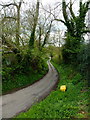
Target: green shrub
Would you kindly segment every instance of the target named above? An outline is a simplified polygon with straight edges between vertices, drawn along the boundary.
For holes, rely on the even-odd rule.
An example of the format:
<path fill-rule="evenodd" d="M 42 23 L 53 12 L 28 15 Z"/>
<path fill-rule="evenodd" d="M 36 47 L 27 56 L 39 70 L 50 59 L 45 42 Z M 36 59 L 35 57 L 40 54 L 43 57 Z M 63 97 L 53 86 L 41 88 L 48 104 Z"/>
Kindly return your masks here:
<path fill-rule="evenodd" d="M 37 51 L 36 53 L 36 50 L 32 50 L 34 51 L 29 52 L 31 51 L 24 52 L 19 62 L 17 59 L 17 55 L 16 54 L 16 58 L 14 54 L 15 61 L 18 61 L 13 64 L 13 62 L 13 60 L 9 59 L 10 58 L 8 54 L 8 56 L 3 56 L 3 64 L 2 75 L 2 79 L 3 89 L 2 87 L 3 93 L 4 93 L 15 88 L 17 88 L 28 85 L 29 84 L 31 84 L 42 77 L 43 75 L 47 73 L 48 69 L 48 66 L 46 62 L 47 62 L 46 59 L 42 58 L 41 53 L 40 55 Z M 4 61 L 8 60 L 12 61 L 12 62 L 9 63 L 11 64 L 6 64 L 8 63 Z"/>
<path fill-rule="evenodd" d="M 79 64 L 78 65 L 78 69 L 86 80 L 88 81 L 88 86 L 90 86 L 90 43 L 86 43 L 88 44 L 83 44 L 81 47 L 80 52 L 78 54 L 78 59 L 77 60 Z"/>
<path fill-rule="evenodd" d="M 72 83 L 75 84 L 79 83 L 82 79 L 82 75 L 81 77 L 80 73 L 77 73 L 73 78 L 73 79 Z"/>

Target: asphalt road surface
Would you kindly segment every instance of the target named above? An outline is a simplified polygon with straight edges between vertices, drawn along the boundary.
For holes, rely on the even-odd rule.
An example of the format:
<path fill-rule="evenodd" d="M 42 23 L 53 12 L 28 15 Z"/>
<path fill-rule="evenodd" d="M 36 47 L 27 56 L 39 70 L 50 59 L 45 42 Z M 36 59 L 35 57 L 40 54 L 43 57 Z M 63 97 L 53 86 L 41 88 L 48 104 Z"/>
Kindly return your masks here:
<path fill-rule="evenodd" d="M 49 70 L 48 72 L 42 79 L 28 87 L 22 89 L 13 93 L 1 96 L 0 99 L 2 99 L 2 118 L 11 118 L 16 115 L 20 113 L 21 112 L 25 111 L 30 108 L 33 104 L 41 100 L 46 97 L 55 86 L 57 84 L 58 78 L 58 74 L 54 67 L 53 66 L 50 62 L 49 60 L 48 62 Z"/>

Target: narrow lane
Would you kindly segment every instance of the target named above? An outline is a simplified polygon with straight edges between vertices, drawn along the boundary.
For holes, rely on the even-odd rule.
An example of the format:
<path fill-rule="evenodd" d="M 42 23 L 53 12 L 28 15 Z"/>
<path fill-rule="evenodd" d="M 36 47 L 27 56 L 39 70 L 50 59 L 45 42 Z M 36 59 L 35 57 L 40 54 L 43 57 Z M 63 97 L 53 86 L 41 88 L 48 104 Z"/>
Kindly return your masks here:
<path fill-rule="evenodd" d="M 41 100 L 50 93 L 50 92 L 54 87 L 56 84 L 58 80 L 58 74 L 54 67 L 53 66 L 50 62 L 49 60 L 48 62 L 49 70 L 47 74 L 39 81 L 28 87 L 15 92 L 11 94 L 3 95 L 2 98 L 2 117 L 5 118 L 10 118 L 14 116 L 23 111 L 27 110 L 32 105 L 36 102 Z"/>

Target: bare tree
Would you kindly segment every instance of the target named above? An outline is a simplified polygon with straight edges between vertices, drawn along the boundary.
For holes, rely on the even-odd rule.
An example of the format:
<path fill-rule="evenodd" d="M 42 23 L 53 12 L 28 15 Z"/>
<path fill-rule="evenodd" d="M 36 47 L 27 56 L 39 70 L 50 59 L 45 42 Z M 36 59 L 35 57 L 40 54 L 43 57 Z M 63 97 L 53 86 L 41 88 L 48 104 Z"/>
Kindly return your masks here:
<path fill-rule="evenodd" d="M 37 29 L 37 31 L 38 35 L 37 33 L 38 39 L 38 45 L 40 51 L 42 47 L 44 47 L 47 42 L 48 41 L 51 30 L 53 20 L 52 19 L 50 14 L 47 15 L 45 11 L 44 13 L 39 16 L 39 19 Z"/>
<path fill-rule="evenodd" d="M 20 0 L 19 4 L 15 2 L 7 4 L 4 5 L 0 4 L 3 8 L 3 9 L 7 7 L 14 6 L 16 7 L 17 11 L 17 15 L 15 16 L 9 16 L 5 14 L 5 15 L 2 21 L 4 24 L 5 19 L 12 19 L 16 21 L 16 42 L 17 48 L 19 46 L 20 42 L 19 40 L 20 36 L 20 11 L 21 5 L 23 1 L 21 0 Z"/>
<path fill-rule="evenodd" d="M 42 47 L 44 47 L 49 37 L 52 25 L 52 22 L 54 21 L 51 21 L 48 29 L 45 35 L 44 41 L 42 45 Z"/>

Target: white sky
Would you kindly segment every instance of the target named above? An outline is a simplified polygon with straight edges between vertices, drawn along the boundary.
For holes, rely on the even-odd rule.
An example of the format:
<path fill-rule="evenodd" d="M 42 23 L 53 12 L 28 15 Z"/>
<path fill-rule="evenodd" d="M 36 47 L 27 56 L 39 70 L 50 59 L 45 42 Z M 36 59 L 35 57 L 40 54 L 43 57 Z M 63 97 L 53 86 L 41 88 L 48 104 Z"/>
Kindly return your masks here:
<path fill-rule="evenodd" d="M 39 0 L 42 2 L 43 6 L 49 5 L 48 4 L 52 6 L 56 5 L 57 2 L 62 2 L 62 0 Z M 77 13 L 78 12 L 79 4 L 78 4 L 80 0 L 73 0 L 71 1 L 75 1 L 73 6 L 74 12 L 75 13 Z M 65 30 L 66 29 L 64 25 L 60 22 L 56 23 L 59 24 L 56 26 L 58 26 L 62 29 L 60 30 Z M 0 0 L 0 3 L 3 3 L 1 2 L 5 3 L 14 1 L 18 1 L 17 2 L 21 0 Z M 23 0 L 24 2 L 31 3 L 36 3 L 37 0 Z M 22 9 L 26 9 L 28 7 L 24 6 Z M 69 2 L 71 0 L 66 0 L 66 2 Z M 87 1 L 88 0 L 83 0 L 83 2 Z M 24 7 L 25 7 L 26 8 L 24 8 Z M 61 17 L 61 16 L 60 15 L 60 17 Z"/>
<path fill-rule="evenodd" d="M 39 0 L 44 4 L 48 4 L 49 3 L 53 4 L 58 1 L 59 2 L 61 1 L 59 0 Z M 13 1 L 13 0 L 0 0 L 0 2 L 8 2 Z M 37 1 L 35 0 L 24 0 L 26 3 L 26 1 L 28 2 Z M 16 1 L 21 1 L 19 0 L 14 0 Z"/>

